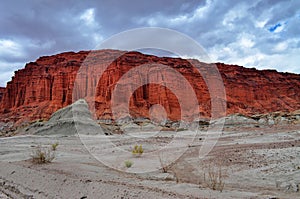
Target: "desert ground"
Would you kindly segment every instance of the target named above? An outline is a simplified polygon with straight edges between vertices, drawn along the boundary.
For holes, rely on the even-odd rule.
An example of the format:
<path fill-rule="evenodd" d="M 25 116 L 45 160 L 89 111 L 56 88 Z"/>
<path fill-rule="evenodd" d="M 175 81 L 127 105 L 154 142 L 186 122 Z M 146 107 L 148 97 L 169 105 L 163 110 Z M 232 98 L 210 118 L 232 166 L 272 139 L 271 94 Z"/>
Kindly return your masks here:
<path fill-rule="evenodd" d="M 232 126 L 225 125 L 216 144 L 206 157 L 199 158 L 199 150 L 204 141 L 205 131 L 199 131 L 192 143 L 188 145 L 187 150 L 177 159 L 167 166 L 162 163 L 148 172 L 136 172 L 134 170 L 152 163 L 147 152 L 152 150 L 153 146 L 158 146 L 170 142 L 174 138 L 173 131 L 162 131 L 140 141 L 144 149 L 144 154 L 139 157 L 134 157 L 130 152 L 131 148 L 137 141 L 137 137 L 119 134 L 98 136 L 94 135 L 89 136 L 90 140 L 95 140 L 101 148 L 105 150 L 98 140 L 102 140 L 103 136 L 109 137 L 116 148 L 128 149 L 128 157 L 133 163 L 132 167 L 126 168 L 123 162 L 124 157 L 119 158 L 118 154 L 112 153 L 106 157 L 117 165 L 104 165 L 101 160 L 90 152 L 90 147 L 84 145 L 83 138 L 79 135 L 18 135 L 10 137 L 1 137 L 0 142 L 0 198 L 114 198 L 245 198 L 300 198 L 300 124 L 292 125 Z M 59 143 L 55 152 L 55 157 L 51 163 L 41 164 L 32 163 L 32 155 L 38 146 L 47 147 L 54 143 Z M 191 135 L 187 129 L 176 133 L 184 135 L 182 139 L 189 139 Z M 215 185 L 213 189 L 213 179 L 215 179 Z M 164 165 L 165 171 L 160 168 Z M 109 148 L 113 151 L 119 149 Z"/>

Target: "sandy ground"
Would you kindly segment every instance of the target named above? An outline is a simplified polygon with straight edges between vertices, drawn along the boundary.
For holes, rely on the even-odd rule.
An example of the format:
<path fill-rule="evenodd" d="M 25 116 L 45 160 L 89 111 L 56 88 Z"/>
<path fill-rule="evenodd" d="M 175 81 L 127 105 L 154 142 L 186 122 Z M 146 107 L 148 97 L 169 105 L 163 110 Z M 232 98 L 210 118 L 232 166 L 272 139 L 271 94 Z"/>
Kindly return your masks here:
<path fill-rule="evenodd" d="M 300 198 L 300 125 L 291 125 L 289 126 L 257 127 L 248 128 L 244 127 L 225 128 L 221 136 L 211 152 L 203 158 L 199 159 L 199 150 L 203 143 L 204 132 L 200 132 L 192 143 L 188 145 L 187 150 L 167 168 L 167 173 L 163 173 L 159 164 L 155 166 L 159 161 L 152 161 L 152 151 L 174 139 L 174 132 L 161 132 L 141 141 L 136 137 L 120 135 L 109 136 L 109 140 L 114 143 L 114 147 L 103 144 L 101 136 L 89 136 L 90 145 L 87 150 L 78 136 L 38 136 L 34 135 L 9 137 L 0 139 L 0 198 L 97 198 L 109 199 L 114 198 L 191 198 L 263 198 Z M 48 146 L 55 142 L 59 142 L 53 162 L 46 164 L 33 164 L 30 157 L 37 145 Z M 219 174 L 221 170 L 221 181 L 225 184 L 222 192 L 210 189 L 209 173 Z M 135 143 L 142 144 L 145 152 L 141 157 L 133 157 L 130 151 Z M 113 165 L 105 165 L 91 154 L 89 150 L 106 152 L 106 160 Z M 134 165 L 128 169 L 124 166 L 124 159 L 130 159 Z M 190 133 L 182 130 L 183 139 L 189 139 Z M 177 148 L 168 148 L 176 154 L 181 146 Z M 118 154 L 118 149 L 122 149 L 123 153 Z M 170 156 L 161 159 L 168 159 Z"/>

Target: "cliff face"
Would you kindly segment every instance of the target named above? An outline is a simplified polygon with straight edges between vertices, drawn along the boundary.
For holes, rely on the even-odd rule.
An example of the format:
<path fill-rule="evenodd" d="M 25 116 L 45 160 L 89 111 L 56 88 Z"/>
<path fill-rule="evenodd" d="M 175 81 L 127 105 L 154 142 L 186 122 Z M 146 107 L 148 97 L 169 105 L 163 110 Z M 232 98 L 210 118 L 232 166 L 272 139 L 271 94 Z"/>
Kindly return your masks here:
<path fill-rule="evenodd" d="M 227 94 L 227 107 L 230 113 L 244 113 L 247 115 L 258 113 L 267 113 L 279 111 L 289 112 L 300 109 L 300 74 L 280 73 L 274 70 L 265 70 L 261 71 L 254 69 L 249 69 L 238 66 L 230 66 L 223 64 L 217 64 L 224 80 Z"/>
<path fill-rule="evenodd" d="M 1 87 L 0 88 L 0 103 L 1 101 L 1 100 L 4 94 L 5 90 L 5 88 Z"/>
<path fill-rule="evenodd" d="M 41 118 L 47 118 L 55 111 L 71 103 L 72 103 L 72 88 L 76 75 L 76 73 L 81 63 L 89 52 L 80 52 L 78 53 L 63 53 L 58 55 L 41 57 L 37 61 L 26 64 L 25 68 L 17 71 L 11 81 L 8 83 L 0 105 L 0 109 L 2 113 L 0 117 L 3 119 L 15 121 L 29 121 Z"/>
<path fill-rule="evenodd" d="M 187 60 L 176 58 L 169 58 L 146 55 L 136 52 L 130 52 L 120 56 L 125 52 L 110 50 L 103 50 L 95 52 L 82 51 L 77 53 L 69 52 L 40 58 L 35 62 L 27 63 L 24 69 L 16 71 L 12 81 L 8 83 L 1 100 L 0 107 L 0 120 L 24 122 L 42 118 L 48 119 L 52 113 L 80 98 L 86 98 L 90 102 L 94 102 L 95 112 L 97 118 L 106 119 L 117 117 L 122 117 L 122 111 L 129 104 L 130 114 L 135 117 L 150 117 L 151 105 L 158 104 L 164 107 L 168 118 L 172 120 L 177 120 L 181 118 L 182 111 L 180 107 L 180 102 L 188 106 L 188 111 L 199 112 L 201 116 L 209 117 L 211 109 L 210 95 L 206 84 L 201 75 Z M 289 112 L 300 109 L 300 75 L 285 73 L 280 73 L 270 70 L 259 71 L 255 69 L 249 69 L 238 66 L 218 63 L 217 65 L 225 85 L 227 102 L 227 114 L 240 113 L 247 115 L 279 111 L 285 111 Z M 199 103 L 200 107 L 196 109 L 188 103 L 192 96 L 184 91 L 189 89 L 176 76 L 170 74 L 167 70 L 163 70 L 158 74 L 160 65 L 166 65 L 183 75 L 193 90 Z M 133 69 L 146 64 L 155 66 L 140 68 L 137 72 Z M 113 102 L 116 112 L 111 108 Z M 0 99 L 4 89 L 0 90 Z M 77 76 L 78 81 L 73 85 Z M 103 66 L 108 66 L 104 71 Z M 131 94 L 128 90 L 133 89 Z M 196 62 L 201 65 L 205 63 Z"/>

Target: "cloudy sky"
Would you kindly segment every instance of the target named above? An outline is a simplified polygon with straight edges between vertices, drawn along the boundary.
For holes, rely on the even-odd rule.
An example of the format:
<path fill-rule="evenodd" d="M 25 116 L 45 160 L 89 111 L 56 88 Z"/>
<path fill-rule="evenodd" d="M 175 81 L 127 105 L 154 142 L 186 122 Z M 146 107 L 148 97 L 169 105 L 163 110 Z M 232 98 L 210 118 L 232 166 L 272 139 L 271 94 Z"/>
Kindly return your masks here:
<path fill-rule="evenodd" d="M 84 0 L 63 0 L 59 1 L 47 0 L 13 0 L 9 1 L 1 0 L 0 13 L 0 86 L 5 86 L 12 76 L 14 71 L 24 67 L 25 63 L 36 60 L 39 56 L 50 55 L 64 51 L 75 51 L 93 49 L 104 40 L 119 32 L 134 28 L 145 27 L 158 27 L 169 28 L 183 33 L 194 39 L 203 46 L 212 61 L 243 65 L 247 67 L 255 67 L 261 69 L 269 68 L 296 73 L 300 73 L 300 0 L 254 0 L 250 1 L 234 0 L 153 0 L 149 1 L 137 0 L 102 0 L 98 1 Z"/>

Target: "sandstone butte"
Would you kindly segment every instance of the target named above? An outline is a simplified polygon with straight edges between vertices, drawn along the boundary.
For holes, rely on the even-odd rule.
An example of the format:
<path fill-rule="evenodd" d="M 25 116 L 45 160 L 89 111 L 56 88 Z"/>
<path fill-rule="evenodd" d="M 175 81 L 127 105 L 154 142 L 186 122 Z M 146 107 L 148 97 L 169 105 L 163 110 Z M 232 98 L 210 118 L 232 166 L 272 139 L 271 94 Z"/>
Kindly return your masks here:
<path fill-rule="evenodd" d="M 5 91 L 5 88 L 1 87 L 0 88 L 0 103 L 1 101 L 1 100 Z"/>
<path fill-rule="evenodd" d="M 220 112 L 225 111 L 225 115 L 236 113 L 247 115 L 280 111 L 285 112 L 291 112 L 300 109 L 300 74 L 283 73 L 272 70 L 260 70 L 234 65 L 228 65 L 221 63 L 215 63 L 221 75 L 221 80 L 211 71 L 206 69 L 214 64 L 207 64 L 194 60 L 187 60 L 179 58 L 158 57 L 137 52 L 128 52 L 113 50 L 67 52 L 51 56 L 42 56 L 34 62 L 27 63 L 25 68 L 17 71 L 5 88 L 0 88 L 0 121 L 5 122 L 12 121 L 18 124 L 39 119 L 48 119 L 53 112 L 70 104 L 80 98 L 86 98 L 94 115 L 98 119 L 116 119 L 124 116 L 127 106 L 132 117 L 151 117 L 148 113 L 153 104 L 160 104 L 165 110 L 166 117 L 171 120 L 181 120 L 183 111 L 181 103 L 183 103 L 188 112 L 199 113 L 201 117 L 208 118 L 212 115 L 211 110 L 212 98 L 204 77 L 216 81 L 224 82 L 226 98 L 222 99 L 224 107 Z M 195 93 L 199 106 L 187 105 Z M 192 63 L 196 63 L 201 68 L 205 69 L 201 75 Z M 185 91 L 190 90 L 184 84 L 184 80 L 187 80 L 192 89 L 192 93 Z M 169 70 L 159 70 L 164 66 L 168 66 Z M 141 65 L 146 67 L 133 70 Z M 130 88 L 134 90 L 129 92 Z"/>

